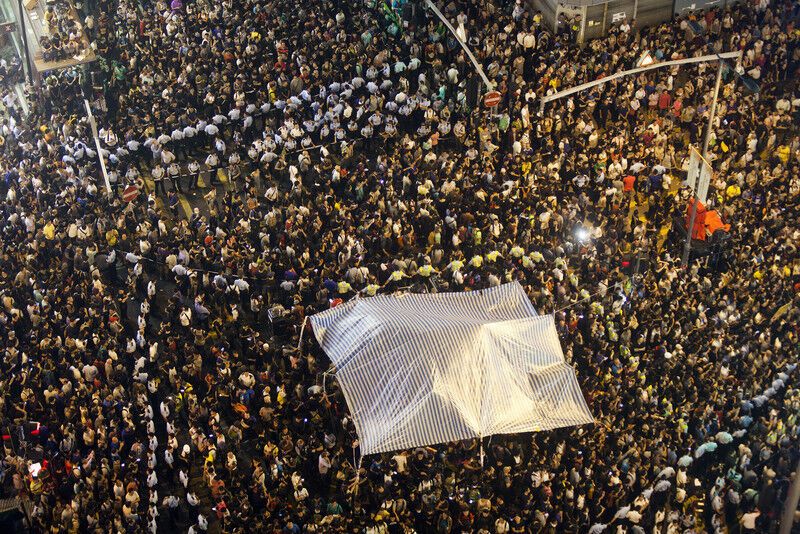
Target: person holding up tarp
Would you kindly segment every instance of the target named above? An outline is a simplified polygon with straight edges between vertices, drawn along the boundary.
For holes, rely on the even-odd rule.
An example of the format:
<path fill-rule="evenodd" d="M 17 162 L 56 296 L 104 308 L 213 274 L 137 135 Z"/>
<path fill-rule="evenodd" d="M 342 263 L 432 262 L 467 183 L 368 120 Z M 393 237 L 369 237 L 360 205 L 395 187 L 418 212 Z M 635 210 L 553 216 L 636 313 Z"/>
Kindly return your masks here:
<path fill-rule="evenodd" d="M 692 234 L 692 239 L 701 240 L 705 240 L 706 234 L 705 221 L 706 213 L 706 209 L 703 204 L 693 197 L 689 201 L 687 208 L 685 224 L 687 228 L 690 222 L 691 213 L 693 205 L 697 202 L 696 216 L 695 217 L 694 225 L 691 232 Z"/>

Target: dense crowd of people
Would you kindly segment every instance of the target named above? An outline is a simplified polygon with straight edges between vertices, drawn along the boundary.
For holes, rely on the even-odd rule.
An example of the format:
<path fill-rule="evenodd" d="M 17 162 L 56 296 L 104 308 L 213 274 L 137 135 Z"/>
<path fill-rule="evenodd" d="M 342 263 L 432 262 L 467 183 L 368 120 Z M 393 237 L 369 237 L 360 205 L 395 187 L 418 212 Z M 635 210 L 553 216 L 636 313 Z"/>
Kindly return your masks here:
<path fill-rule="evenodd" d="M 107 195 L 90 126 L 81 113 L 86 86 L 76 71 L 45 77 L 46 99 L 31 98 L 29 115 L 11 98 L 2 128 L 0 320 L 3 496 L 24 496 L 36 532 L 367 532 L 516 532 L 775 531 L 798 463 L 800 392 L 796 368 L 800 319 L 800 125 L 798 5 L 788 0 L 755 2 L 695 13 L 647 29 L 625 22 L 581 48 L 570 28 L 554 35 L 525 3 L 460 0 L 439 4 L 503 98 L 494 113 L 477 103 L 481 84 L 456 38 L 429 11 L 411 3 L 164 0 L 100 2 L 90 28 L 101 67 L 102 91 L 90 95 L 112 193 Z M 482 466 L 475 440 L 365 457 L 358 471 L 358 436 L 328 361 L 303 322 L 306 317 L 345 300 L 398 291 L 470 291 L 518 280 L 540 313 L 554 313 L 565 354 L 577 374 L 596 424 L 551 432 L 491 437 Z M 688 147 L 700 147 L 709 120 L 713 125 L 708 157 L 715 171 L 707 201 L 730 225 L 730 244 L 681 268 L 681 245 L 668 238 L 686 218 Z M 604 84 L 539 108 L 541 96 L 633 67 L 646 50 L 658 61 L 739 50 L 744 54 L 725 66 L 717 113 L 709 117 L 717 64 L 655 70 Z M 147 188 L 132 203 L 122 200 L 121 190 L 132 183 Z"/>
<path fill-rule="evenodd" d="M 80 22 L 80 14 L 76 11 L 74 3 L 70 0 L 57 0 L 41 5 L 43 28 L 46 32 L 38 38 L 42 57 L 45 62 L 54 62 L 66 60 L 70 58 L 79 58 L 86 54 L 89 44 L 87 38 L 86 26 Z"/>

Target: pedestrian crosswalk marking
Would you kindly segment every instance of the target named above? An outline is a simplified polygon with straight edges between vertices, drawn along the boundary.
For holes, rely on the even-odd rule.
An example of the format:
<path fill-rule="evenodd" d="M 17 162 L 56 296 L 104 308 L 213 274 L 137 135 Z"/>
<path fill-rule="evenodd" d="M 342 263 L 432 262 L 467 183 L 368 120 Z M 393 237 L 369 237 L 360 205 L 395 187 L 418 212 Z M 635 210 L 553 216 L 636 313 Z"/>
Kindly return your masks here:
<path fill-rule="evenodd" d="M 192 213 L 192 208 L 189 202 L 186 197 L 184 193 L 178 193 L 179 203 L 183 211 L 186 218 L 190 220 Z"/>
<path fill-rule="evenodd" d="M 210 174 L 204 173 L 200 173 L 198 177 L 197 186 L 195 189 L 186 193 L 177 192 L 178 200 L 180 211 L 187 220 L 191 218 L 194 207 L 199 207 L 202 213 L 206 213 L 210 207 L 200 191 L 207 189 L 216 188 L 216 186 L 210 183 Z M 217 181 L 227 190 L 232 190 L 233 183 L 225 168 L 219 168 L 209 172 L 216 172 Z M 167 204 L 164 196 L 156 194 L 155 197 L 158 211 L 167 217 L 172 219 L 172 213 Z M 148 194 L 155 191 L 155 182 L 152 177 L 148 172 L 142 172 L 141 177 L 144 185 L 144 189 Z M 172 190 L 174 186 L 174 182 L 165 179 L 165 188 Z"/>
<path fill-rule="evenodd" d="M 155 191 L 155 183 L 151 176 L 147 173 L 144 173 L 140 176 L 143 180 L 145 186 L 145 190 L 147 194 Z M 156 205 L 160 213 L 168 213 L 167 207 L 163 200 L 160 196 L 156 194 L 155 199 Z"/>

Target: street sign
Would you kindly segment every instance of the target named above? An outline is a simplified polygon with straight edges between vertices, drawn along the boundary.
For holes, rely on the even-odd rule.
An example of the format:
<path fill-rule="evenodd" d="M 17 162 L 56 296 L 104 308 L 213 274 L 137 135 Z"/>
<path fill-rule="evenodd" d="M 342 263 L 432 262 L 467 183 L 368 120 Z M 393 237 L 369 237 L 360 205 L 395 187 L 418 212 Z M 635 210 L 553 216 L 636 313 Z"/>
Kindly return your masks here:
<path fill-rule="evenodd" d="M 702 159 L 700 154 L 694 147 L 690 147 L 690 152 L 689 165 L 687 173 L 686 184 L 692 192 L 694 192 L 697 184 L 697 179 L 700 173 L 700 167 Z"/>
<path fill-rule="evenodd" d="M 135 185 L 128 185 L 124 190 L 122 196 L 123 200 L 127 202 L 131 202 L 136 199 L 139 193 L 139 188 Z"/>
<path fill-rule="evenodd" d="M 497 91 L 490 91 L 484 95 L 484 103 L 486 107 L 496 107 L 500 103 L 501 99 L 501 93 Z"/>
<path fill-rule="evenodd" d="M 706 161 L 705 164 L 701 166 L 698 182 L 697 191 L 697 197 L 701 203 L 705 204 L 707 200 L 707 195 L 712 175 L 712 168 Z"/>

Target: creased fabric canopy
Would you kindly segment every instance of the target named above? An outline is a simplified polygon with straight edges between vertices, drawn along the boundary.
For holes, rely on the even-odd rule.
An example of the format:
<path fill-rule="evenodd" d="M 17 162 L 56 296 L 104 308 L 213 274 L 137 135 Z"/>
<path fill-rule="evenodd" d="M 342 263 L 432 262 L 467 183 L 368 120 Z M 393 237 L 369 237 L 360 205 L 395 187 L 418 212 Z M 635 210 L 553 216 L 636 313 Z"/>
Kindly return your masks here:
<path fill-rule="evenodd" d="M 538 317 L 520 284 L 512 283 L 481 291 L 455 293 L 391 295 L 357 299 L 310 317 L 316 338 L 336 367 L 336 374 L 355 424 L 363 455 L 499 434 L 539 431 L 593 422 L 572 367 L 565 363 L 552 315 Z"/>

